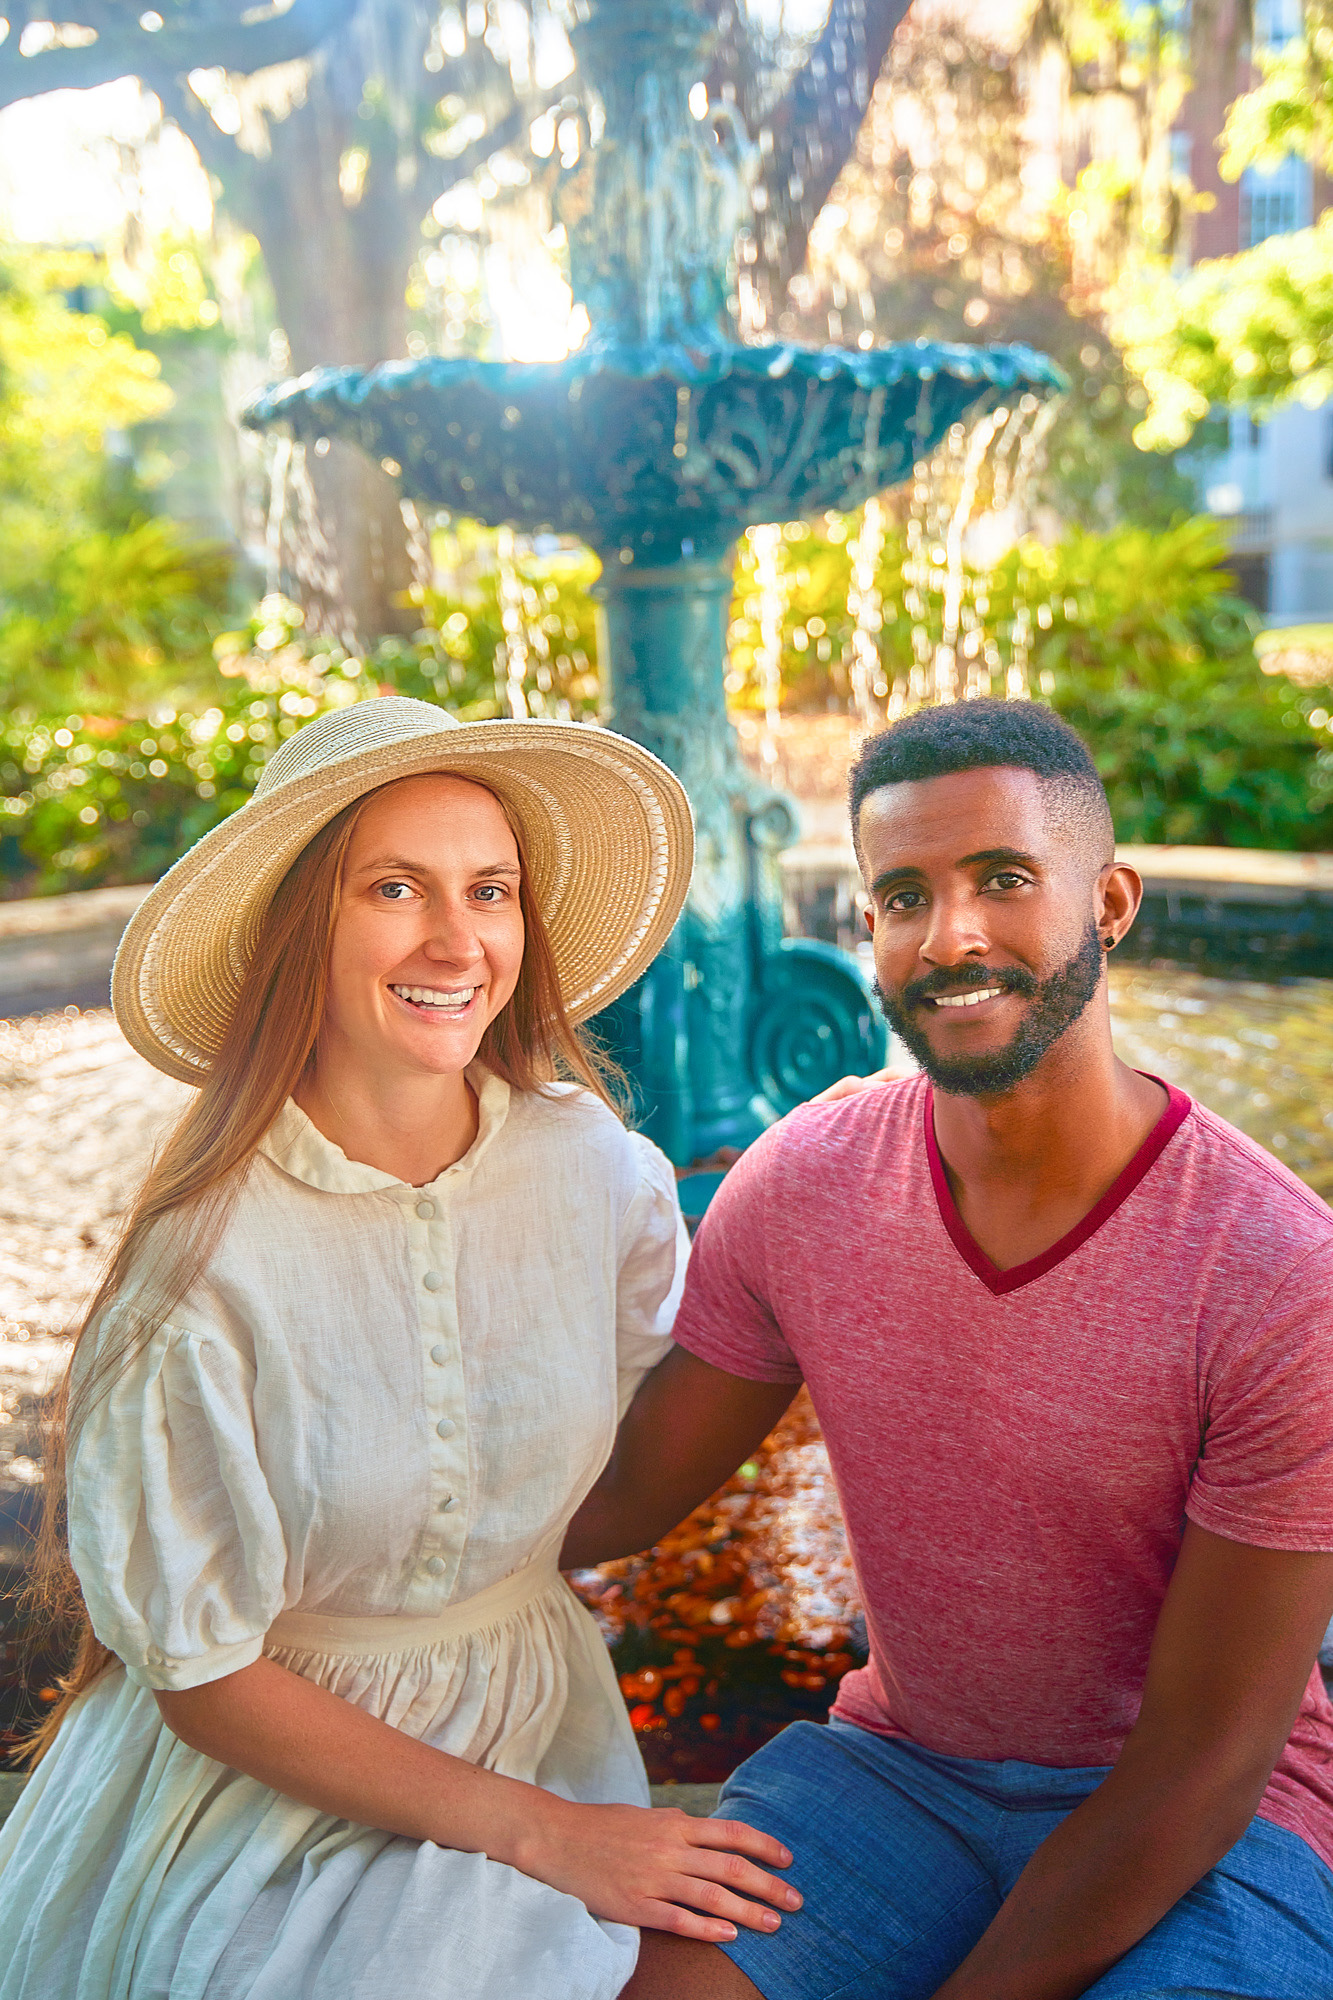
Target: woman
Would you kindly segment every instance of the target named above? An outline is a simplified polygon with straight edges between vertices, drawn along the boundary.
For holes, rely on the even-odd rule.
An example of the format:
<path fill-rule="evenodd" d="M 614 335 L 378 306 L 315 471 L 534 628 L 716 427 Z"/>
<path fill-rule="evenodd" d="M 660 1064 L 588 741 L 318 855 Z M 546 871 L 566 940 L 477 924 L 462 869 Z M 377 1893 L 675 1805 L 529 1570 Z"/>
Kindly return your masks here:
<path fill-rule="evenodd" d="M 87 1617 L 78 1664 L 33 1778 L 0 1837 L 0 2000 L 345 2000 L 401 1992 L 459 2000 L 580 2000 L 617 1994 L 634 1966 L 638 1924 L 719 1940 L 741 1923 L 772 1927 L 791 1894 L 765 1869 L 788 1855 L 752 1830 L 654 1811 L 600 1634 L 555 1568 L 564 1527 L 609 1454 L 619 1410 L 668 1343 L 683 1240 L 670 1167 L 654 1147 L 626 1133 L 572 1024 L 625 990 L 660 948 L 684 900 L 692 836 L 684 793 L 653 757 L 607 732 L 554 723 L 456 724 L 430 705 L 391 697 L 311 722 L 274 756 L 252 800 L 193 849 L 149 895 L 126 934 L 112 982 L 117 1017 L 135 1048 L 200 1094 L 154 1165 L 73 1356 L 67 1405 L 68 1548 Z"/>

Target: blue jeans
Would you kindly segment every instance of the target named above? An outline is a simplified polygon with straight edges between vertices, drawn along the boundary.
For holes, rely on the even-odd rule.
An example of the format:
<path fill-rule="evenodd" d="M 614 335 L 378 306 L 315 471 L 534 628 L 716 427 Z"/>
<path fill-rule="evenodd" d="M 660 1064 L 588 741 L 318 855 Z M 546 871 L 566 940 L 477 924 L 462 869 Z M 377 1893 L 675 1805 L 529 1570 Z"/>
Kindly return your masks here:
<path fill-rule="evenodd" d="M 1106 1774 L 1105 1767 L 1066 1769 L 945 1757 L 841 1723 L 791 1725 L 739 1768 L 723 1787 L 717 1815 L 737 1818 L 779 1837 L 795 1857 L 785 1874 L 806 1900 L 773 1937 L 745 1930 L 723 1949 L 768 2000 L 928 2000 L 983 1934 L 1036 1848 Z M 1297 1834 L 1256 1817 L 1240 1841 L 1135 1947 L 1086 1991 L 1105 2000 L 1333 2000 L 1333 1873 Z"/>

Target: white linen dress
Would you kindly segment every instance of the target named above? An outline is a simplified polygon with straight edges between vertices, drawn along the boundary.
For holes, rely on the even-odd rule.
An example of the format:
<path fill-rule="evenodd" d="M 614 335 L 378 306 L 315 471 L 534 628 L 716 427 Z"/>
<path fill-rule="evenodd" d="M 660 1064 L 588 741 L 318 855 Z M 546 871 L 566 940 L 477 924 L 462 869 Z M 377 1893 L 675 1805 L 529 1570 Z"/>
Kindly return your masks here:
<path fill-rule="evenodd" d="M 645 1775 L 599 1630 L 554 1568 L 563 1528 L 609 1456 L 619 1412 L 668 1345 L 687 1250 L 671 1168 L 586 1093 L 522 1094 L 475 1066 L 480 1133 L 465 1158 L 418 1189 L 345 1157 L 290 1103 L 268 1134 L 205 1276 L 86 1420 L 69 1468 L 71 1550 L 96 1633 L 123 1661 L 77 1701 L 0 1835 L 0 2000 L 612 2000 L 634 1969 L 637 1931 L 592 1917 L 581 1902 L 485 1856 L 384 1834 L 320 1814 L 186 1747 L 161 1721 L 152 1690 L 194 1688 L 268 1655 L 437 1748 L 578 1801 L 648 1803 Z"/>

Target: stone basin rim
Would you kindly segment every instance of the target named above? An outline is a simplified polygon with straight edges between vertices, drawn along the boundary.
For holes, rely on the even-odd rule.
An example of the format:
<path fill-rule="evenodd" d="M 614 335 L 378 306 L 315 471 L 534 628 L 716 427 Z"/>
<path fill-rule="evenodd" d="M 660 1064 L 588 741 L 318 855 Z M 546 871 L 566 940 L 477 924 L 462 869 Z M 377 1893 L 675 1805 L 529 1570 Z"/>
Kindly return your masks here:
<path fill-rule="evenodd" d="M 316 368 L 259 393 L 242 409 L 242 423 L 255 430 L 290 421 L 304 409 L 308 420 L 300 428 L 319 435 L 314 399 L 329 397 L 353 409 L 374 394 L 471 385 L 513 395 L 529 390 L 547 393 L 561 382 L 570 387 L 604 376 L 630 382 L 670 381 L 682 388 L 708 389 L 728 379 L 776 381 L 790 375 L 817 383 L 847 378 L 859 389 L 890 388 L 912 377 L 924 383 L 942 374 L 982 389 L 1021 390 L 1049 395 L 1067 393 L 1070 380 L 1053 361 L 1022 343 L 987 347 L 919 340 L 864 351 L 775 342 L 749 346 L 701 342 L 697 345 L 678 342 L 625 344 L 592 342 L 559 362 L 490 361 L 468 356 L 431 356 L 383 361 L 371 367 L 341 366 Z"/>

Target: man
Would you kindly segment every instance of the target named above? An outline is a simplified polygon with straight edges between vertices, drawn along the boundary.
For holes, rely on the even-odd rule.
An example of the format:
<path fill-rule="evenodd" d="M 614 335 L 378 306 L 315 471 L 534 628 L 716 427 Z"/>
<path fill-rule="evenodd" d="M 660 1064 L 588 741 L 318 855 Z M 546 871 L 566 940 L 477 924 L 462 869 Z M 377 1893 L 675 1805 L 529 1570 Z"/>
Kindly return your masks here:
<path fill-rule="evenodd" d="M 830 1452 L 866 1606 L 871 1663 L 842 1682 L 830 1727 L 794 1724 L 733 1775 L 718 1810 L 773 1835 L 794 1857 L 786 1876 L 803 1901 L 775 1925 L 741 1859 L 705 1914 L 645 1935 L 630 2000 L 1062 2000 L 1077 1994 L 1308 2000 L 1333 1994 L 1333 1715 L 1314 1662 L 1333 1598 L 1333 1215 L 1277 1161 L 1203 1108 L 1113 1055 L 1104 960 L 1133 923 L 1142 884 L 1115 856 L 1107 801 L 1085 747 L 1043 706 L 980 701 L 916 714 L 867 744 L 851 776 L 851 804 L 883 1010 L 924 1073 L 803 1108 L 764 1135 L 729 1174 L 698 1234 L 673 1349 L 626 1415 L 611 1465 L 574 1524 L 565 1560 L 586 1561 L 645 1546 L 722 1482 L 807 1381 Z"/>

